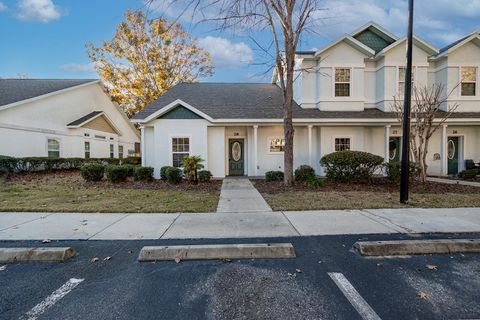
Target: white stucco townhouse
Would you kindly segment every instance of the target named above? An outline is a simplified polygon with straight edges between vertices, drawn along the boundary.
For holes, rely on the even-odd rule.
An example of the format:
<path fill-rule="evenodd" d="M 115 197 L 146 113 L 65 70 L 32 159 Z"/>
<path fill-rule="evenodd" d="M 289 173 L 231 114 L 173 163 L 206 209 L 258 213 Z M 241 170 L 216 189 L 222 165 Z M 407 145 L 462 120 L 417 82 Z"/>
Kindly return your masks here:
<path fill-rule="evenodd" d="M 323 174 L 319 161 L 324 155 L 341 150 L 360 150 L 383 156 L 386 162 L 398 160 L 400 152 L 401 129 L 391 107 L 394 96 L 401 95 L 404 87 L 404 77 L 406 38 L 399 38 L 375 23 L 368 24 L 317 51 L 297 53 L 297 74 L 294 92 L 296 103 L 294 107 L 294 165 L 308 164 L 314 167 L 318 174 Z M 274 75 L 272 84 L 222 83 L 180 83 L 135 116 L 133 121 L 141 125 L 143 164 L 155 167 L 155 176 L 159 176 L 159 168 L 166 165 L 178 166 L 185 155 L 200 155 L 205 161 L 206 167 L 216 178 L 231 175 L 263 176 L 267 170 L 283 170 L 283 143 L 282 96 Z M 441 83 L 446 85 L 448 91 L 453 90 L 450 101 L 461 105 L 452 116 L 431 139 L 428 163 L 429 174 L 442 175 L 455 174 L 464 168 L 466 159 L 480 161 L 480 35 L 478 30 L 440 50 L 417 37 L 414 42 L 414 85 Z"/>
<path fill-rule="evenodd" d="M 0 79 L 0 155 L 17 157 L 108 158 L 126 157 L 135 153 L 135 144 L 139 150 L 140 134 L 125 114 L 110 98 L 104 91 L 102 85 L 99 80 L 11 79 Z"/>

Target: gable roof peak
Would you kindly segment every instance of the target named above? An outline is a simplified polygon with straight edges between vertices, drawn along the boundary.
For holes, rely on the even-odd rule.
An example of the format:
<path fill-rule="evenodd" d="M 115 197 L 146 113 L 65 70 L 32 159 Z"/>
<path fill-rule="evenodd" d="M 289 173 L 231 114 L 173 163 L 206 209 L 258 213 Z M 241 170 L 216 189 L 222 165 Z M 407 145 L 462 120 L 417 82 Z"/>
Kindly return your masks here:
<path fill-rule="evenodd" d="M 387 40 L 395 41 L 399 39 L 397 36 L 378 24 L 373 21 L 369 21 L 369 22 L 363 25 L 349 34 L 353 37 L 355 37 L 361 33 L 365 31 L 370 29 L 371 30 L 377 31 L 377 34 Z"/>

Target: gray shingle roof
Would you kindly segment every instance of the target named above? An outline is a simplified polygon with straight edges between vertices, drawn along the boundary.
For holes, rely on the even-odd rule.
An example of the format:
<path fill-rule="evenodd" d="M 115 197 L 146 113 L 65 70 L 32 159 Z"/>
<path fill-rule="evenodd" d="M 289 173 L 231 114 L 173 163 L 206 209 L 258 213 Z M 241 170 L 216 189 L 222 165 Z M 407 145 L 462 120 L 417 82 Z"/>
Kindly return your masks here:
<path fill-rule="evenodd" d="M 442 53 L 446 51 L 460 43 L 472 35 L 468 35 L 464 37 L 444 47 L 439 50 L 439 53 Z"/>
<path fill-rule="evenodd" d="M 66 125 L 69 126 L 77 126 L 91 119 L 99 114 L 104 113 L 101 111 L 94 111 L 90 113 Z"/>
<path fill-rule="evenodd" d="M 185 102 L 214 119 L 283 119 L 283 99 L 281 90 L 277 85 L 261 83 L 180 83 L 160 97 L 134 116 L 134 119 L 142 120 L 178 99 Z M 317 109 L 304 109 L 294 102 L 293 118 L 302 119 L 370 119 L 374 118 L 381 119 L 390 119 L 395 118 L 395 114 L 390 112 L 384 112 L 377 109 L 366 109 L 362 111 L 321 111 Z M 480 118 L 480 113 L 459 113 L 452 114 L 452 118 Z"/>
<path fill-rule="evenodd" d="M 91 82 L 98 81 L 94 79 L 0 79 L 0 106 L 6 105 L 28 99 L 51 93 L 57 91 Z"/>

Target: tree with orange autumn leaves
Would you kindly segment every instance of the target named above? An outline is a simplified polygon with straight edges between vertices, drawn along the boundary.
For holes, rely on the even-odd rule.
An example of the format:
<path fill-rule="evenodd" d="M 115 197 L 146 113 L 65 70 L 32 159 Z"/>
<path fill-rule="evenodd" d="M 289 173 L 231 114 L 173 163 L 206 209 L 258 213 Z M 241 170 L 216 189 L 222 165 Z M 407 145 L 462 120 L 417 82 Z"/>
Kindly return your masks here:
<path fill-rule="evenodd" d="M 178 23 L 170 22 L 165 19 L 148 20 L 143 12 L 134 12 L 128 11 L 125 15 L 125 20 L 118 25 L 114 38 L 110 41 L 105 41 L 101 47 L 96 47 L 91 43 L 86 44 L 88 55 L 112 99 L 120 105 L 128 115 L 132 116 L 160 96 L 179 82 L 194 82 L 200 77 L 210 76 L 213 72 L 213 67 L 209 54 L 203 48 L 199 47 L 194 39 L 186 33 Z"/>

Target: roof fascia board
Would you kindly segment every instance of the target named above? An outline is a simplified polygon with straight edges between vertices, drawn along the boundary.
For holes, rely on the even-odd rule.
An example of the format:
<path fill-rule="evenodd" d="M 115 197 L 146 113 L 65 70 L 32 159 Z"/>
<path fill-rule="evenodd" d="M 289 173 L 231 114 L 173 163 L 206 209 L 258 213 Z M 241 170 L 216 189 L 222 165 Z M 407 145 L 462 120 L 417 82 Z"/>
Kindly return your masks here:
<path fill-rule="evenodd" d="M 89 119 L 78 125 L 72 126 L 67 126 L 67 128 L 73 129 L 82 127 L 86 124 L 94 120 L 95 119 L 100 117 L 103 116 L 107 122 L 117 133 L 120 137 L 122 135 L 121 132 L 111 119 L 110 119 L 106 113 L 102 111 L 102 112 Z"/>
<path fill-rule="evenodd" d="M 369 28 L 372 27 L 376 29 L 382 33 L 395 41 L 399 39 L 398 37 L 381 26 L 376 23 L 372 21 L 371 21 L 357 29 L 351 33 L 349 34 L 353 37 L 364 31 Z"/>
<path fill-rule="evenodd" d="M 159 110 L 158 110 L 147 117 L 143 119 L 133 119 L 131 120 L 132 122 L 142 124 L 147 123 L 151 121 L 172 109 L 177 106 L 180 105 L 186 108 L 200 116 L 205 119 L 213 123 L 214 119 L 189 104 L 185 102 L 180 99 L 177 99 Z"/>
<path fill-rule="evenodd" d="M 480 36 L 478 33 L 474 32 L 474 33 L 463 41 L 443 52 L 435 56 L 432 60 L 437 60 L 447 56 L 454 51 L 458 49 L 468 43 L 476 39 L 480 41 Z"/>
<path fill-rule="evenodd" d="M 96 80 L 89 82 L 79 85 L 70 87 L 52 92 L 38 96 L 31 98 L 19 101 L 9 104 L 1 106 L 0 107 L 0 111 L 3 110 L 7 109 L 20 105 L 35 101 L 49 97 L 60 94 L 87 86 L 94 84 L 100 83 L 100 80 Z"/>
<path fill-rule="evenodd" d="M 344 41 L 348 43 L 352 46 L 358 48 L 356 49 L 360 51 L 367 55 L 373 56 L 375 53 L 375 51 L 349 35 L 345 35 L 334 42 L 319 50 L 315 53 L 315 59 L 319 59 L 321 54 L 335 46 Z"/>
<path fill-rule="evenodd" d="M 414 36 L 414 44 L 418 47 L 419 47 L 426 52 L 432 54 L 438 54 L 439 51 L 436 48 L 420 38 L 416 36 Z M 384 56 L 386 53 L 396 47 L 408 39 L 404 37 L 400 39 L 399 39 L 379 52 L 374 56 L 374 60 Z"/>

